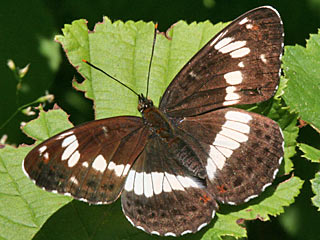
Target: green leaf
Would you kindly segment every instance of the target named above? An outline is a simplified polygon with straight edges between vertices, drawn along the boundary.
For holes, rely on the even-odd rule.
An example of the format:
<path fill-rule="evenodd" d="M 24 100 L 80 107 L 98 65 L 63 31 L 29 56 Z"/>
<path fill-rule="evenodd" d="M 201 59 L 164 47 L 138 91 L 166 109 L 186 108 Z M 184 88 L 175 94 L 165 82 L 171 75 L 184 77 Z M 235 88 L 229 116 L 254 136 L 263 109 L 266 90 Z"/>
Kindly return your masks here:
<path fill-rule="evenodd" d="M 49 138 L 50 137 L 55 135 L 62 131 L 72 127 L 74 126 L 68 121 L 67 122 L 68 116 L 64 111 L 60 110 L 56 105 L 56 109 L 51 111 L 45 112 L 42 110 L 40 110 L 39 117 L 36 119 L 31 121 L 22 128 L 25 134 L 36 140 L 43 141 Z"/>
<path fill-rule="evenodd" d="M 303 157 L 311 161 L 312 162 L 319 163 L 320 161 L 320 150 L 317 149 L 309 145 L 301 143 L 298 144 L 300 150 L 304 153 L 302 156 Z"/>
<path fill-rule="evenodd" d="M 19 147 L 18 149 L 8 145 L 1 149 L 0 150 L 0 176 L 1 180 L 0 187 L 0 238 L 5 239 L 16 240 L 31 239 L 49 217 L 51 215 L 62 206 L 70 201 L 69 197 L 62 196 L 46 192 L 39 188 L 25 176 L 21 168 L 23 159 L 32 148 L 33 147 Z"/>
<path fill-rule="evenodd" d="M 118 21 L 112 23 L 108 18 L 104 18 L 103 22 L 96 25 L 93 32 L 88 32 L 86 22 L 83 20 L 74 21 L 71 25 L 65 25 L 63 31 L 64 35 L 56 36 L 56 40 L 60 42 L 67 53 L 70 61 L 86 79 L 82 84 L 74 83 L 77 88 L 85 92 L 86 96 L 94 100 L 96 116 L 97 119 L 120 115 L 134 115 L 141 116 L 137 110 L 137 97 L 127 89 L 89 66 L 81 61 L 84 58 L 120 80 L 139 93 L 146 93 L 146 83 L 153 39 L 154 23 L 135 22 L 129 21 L 125 23 Z M 152 66 L 149 93 L 157 106 L 159 100 L 167 86 L 182 67 L 207 41 L 227 24 L 218 24 L 214 26 L 208 21 L 201 23 L 193 23 L 188 25 L 181 20 L 166 32 L 167 38 L 162 34 L 158 34 Z"/>
<path fill-rule="evenodd" d="M 317 174 L 316 172 L 315 178 L 311 180 L 312 188 L 313 191 L 315 195 L 312 199 L 313 204 L 317 207 L 318 207 L 318 211 L 320 211 L 320 172 L 318 172 Z"/>
<path fill-rule="evenodd" d="M 285 76 L 288 80 L 288 86 L 283 97 L 292 110 L 298 113 L 303 120 L 311 124 L 318 129 L 320 129 L 320 98 L 318 97 L 320 90 L 320 35 L 319 34 L 311 34 L 309 40 L 307 40 L 306 48 L 298 45 L 294 46 L 285 46 L 285 53 L 283 57 L 283 67 Z"/>
<path fill-rule="evenodd" d="M 219 213 L 217 214 L 218 218 L 213 227 L 206 232 L 202 239 L 222 239 L 221 236 L 229 235 L 238 238 L 242 237 L 246 237 L 246 230 L 238 224 L 245 220 L 259 219 L 265 222 L 271 218 L 268 216 L 275 216 L 280 214 L 284 212 L 284 207 L 289 205 L 294 202 L 294 198 L 298 195 L 303 184 L 303 180 L 302 180 L 297 177 L 293 177 L 288 180 L 279 184 L 277 188 L 272 187 L 268 188 L 265 192 L 261 194 L 261 197 L 252 200 L 246 204 L 241 205 L 241 207 L 227 206 L 223 210 L 229 213 L 223 214 Z M 236 211 L 234 210 L 239 209 Z"/>
<path fill-rule="evenodd" d="M 280 84 L 277 92 L 273 100 L 271 105 L 265 109 L 270 109 L 266 115 L 267 116 L 278 122 L 283 132 L 285 143 L 284 161 L 283 170 L 285 174 L 290 173 L 293 169 L 293 164 L 290 158 L 296 154 L 297 139 L 299 132 L 299 127 L 297 126 L 298 114 L 290 113 L 287 107 L 281 98 L 283 95 L 287 86 L 287 82 L 285 78 L 281 78 Z M 264 114 L 266 110 L 261 109 Z M 264 103 L 257 106 L 263 105 Z"/>

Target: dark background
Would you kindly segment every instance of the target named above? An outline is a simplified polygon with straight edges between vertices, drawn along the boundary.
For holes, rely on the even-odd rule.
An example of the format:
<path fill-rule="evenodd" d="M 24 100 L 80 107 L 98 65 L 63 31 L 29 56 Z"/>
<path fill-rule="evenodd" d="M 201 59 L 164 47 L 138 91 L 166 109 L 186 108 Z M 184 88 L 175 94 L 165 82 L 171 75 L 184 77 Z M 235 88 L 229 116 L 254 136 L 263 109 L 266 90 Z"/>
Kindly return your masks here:
<path fill-rule="evenodd" d="M 264 5 L 270 5 L 276 8 L 280 13 L 284 22 L 285 38 L 285 45 L 292 45 L 299 44 L 305 46 L 305 40 L 309 38 L 309 34 L 317 32 L 320 25 L 320 0 L 288 0 L 278 1 L 238 0 L 164 0 L 160 1 L 136 0 L 102 0 L 94 1 L 76 0 L 47 1 L 35 0 L 25 1 L 11 0 L 2 2 L 0 12 L 0 125 L 14 113 L 19 106 L 30 102 L 45 94 L 46 90 L 55 95 L 55 102 L 65 110 L 70 115 L 70 119 L 75 125 L 93 119 L 94 115 L 91 101 L 83 98 L 83 94 L 72 89 L 71 80 L 75 76 L 78 80 L 82 80 L 74 68 L 70 65 L 60 45 L 52 40 L 55 35 L 60 34 L 64 24 L 68 24 L 77 19 L 83 18 L 88 20 L 89 29 L 93 29 L 94 24 L 102 20 L 102 16 L 108 16 L 112 21 L 119 20 L 125 21 L 130 20 L 136 21 L 141 20 L 159 22 L 159 31 L 165 31 L 173 24 L 179 20 L 184 20 L 188 22 L 209 20 L 214 23 L 230 21 L 245 12 L 253 8 Z M 285 209 L 285 213 L 267 223 L 258 221 L 248 223 L 248 234 L 250 239 L 320 239 L 320 217 L 310 200 L 312 194 L 309 183 L 307 180 L 303 189 L 295 204 Z M 4 134 L 8 135 L 8 143 L 17 145 L 24 142 L 32 144 L 32 140 L 22 134 L 19 126 L 22 121 L 28 121 L 34 118 L 18 113 L 0 132 L 0 137 Z M 306 180 L 313 178 L 316 166 L 306 161 L 298 156 L 294 158 L 295 174 Z M 22 67 L 30 63 L 30 70 L 23 80 L 21 88 L 17 91 L 17 80 L 7 66 L 7 59 L 13 59 L 17 66 Z M 298 140 L 306 142 L 319 141 L 319 137 L 310 127 L 302 129 Z M 44 108 L 49 108 L 53 105 L 47 104 Z"/>

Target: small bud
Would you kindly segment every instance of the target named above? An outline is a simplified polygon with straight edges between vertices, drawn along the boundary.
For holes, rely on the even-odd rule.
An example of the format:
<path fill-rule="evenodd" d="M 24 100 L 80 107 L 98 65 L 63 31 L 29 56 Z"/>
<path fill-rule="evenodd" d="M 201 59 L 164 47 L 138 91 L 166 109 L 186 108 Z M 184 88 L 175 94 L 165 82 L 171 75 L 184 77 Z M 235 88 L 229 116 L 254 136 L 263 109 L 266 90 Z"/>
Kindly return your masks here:
<path fill-rule="evenodd" d="M 54 95 L 52 94 L 48 94 L 46 95 L 41 97 L 36 100 L 39 102 L 43 102 L 48 101 L 49 103 L 53 102 L 54 99 Z"/>
<path fill-rule="evenodd" d="M 8 136 L 5 134 L 1 137 L 0 142 L 0 144 L 5 144 L 7 140 Z"/>
<path fill-rule="evenodd" d="M 14 60 L 9 59 L 8 58 L 7 65 L 12 71 L 15 71 L 16 67 L 14 62 L 12 61 Z"/>
<path fill-rule="evenodd" d="M 28 107 L 22 110 L 22 113 L 28 116 L 32 116 L 36 114 L 34 111 L 33 112 L 31 106 Z"/>
<path fill-rule="evenodd" d="M 30 64 L 27 64 L 25 67 L 19 70 L 19 77 L 22 78 L 25 76 L 29 69 Z"/>

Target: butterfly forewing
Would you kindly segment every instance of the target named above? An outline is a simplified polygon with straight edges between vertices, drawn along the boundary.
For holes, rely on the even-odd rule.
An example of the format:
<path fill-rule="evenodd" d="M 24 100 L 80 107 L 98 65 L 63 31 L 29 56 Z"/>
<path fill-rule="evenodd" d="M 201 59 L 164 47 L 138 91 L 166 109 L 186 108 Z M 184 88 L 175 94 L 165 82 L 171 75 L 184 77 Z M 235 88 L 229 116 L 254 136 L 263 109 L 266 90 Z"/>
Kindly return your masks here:
<path fill-rule="evenodd" d="M 47 190 L 70 195 L 78 199 L 81 199 L 93 203 L 107 203 L 115 201 L 118 197 L 122 190 L 125 179 L 133 162 L 143 149 L 149 132 L 143 123 L 141 118 L 133 117 L 116 117 L 114 118 L 104 119 L 90 122 L 76 127 L 59 134 L 42 143 L 32 150 L 27 156 L 24 161 L 24 168 L 29 177 L 34 180 L 37 185 Z"/>
<path fill-rule="evenodd" d="M 160 138 L 156 137 L 150 140 L 145 149 L 135 163 L 127 178 L 124 190 L 121 197 L 123 210 L 125 215 L 132 224 L 140 229 L 153 234 L 169 236 L 177 236 L 198 231 L 210 222 L 215 213 L 217 206 L 216 202 L 210 193 L 206 189 L 205 180 L 192 176 L 188 170 L 182 166 L 181 162 L 184 158 L 182 153 L 182 149 L 175 151 L 171 148 L 170 143 L 163 141 Z M 184 156 L 191 158 L 195 162 L 199 161 L 195 155 L 184 154 Z M 178 143 L 182 139 L 176 139 Z"/>
<path fill-rule="evenodd" d="M 276 90 L 278 85 L 280 74 L 280 59 L 283 49 L 283 29 L 282 22 L 278 13 L 270 7 L 261 7 L 248 12 L 236 19 L 212 39 L 184 66 L 171 83 L 165 92 L 159 107 L 171 117 L 177 117 L 192 116 L 218 108 L 238 104 L 249 104 L 264 101 L 272 97 Z"/>

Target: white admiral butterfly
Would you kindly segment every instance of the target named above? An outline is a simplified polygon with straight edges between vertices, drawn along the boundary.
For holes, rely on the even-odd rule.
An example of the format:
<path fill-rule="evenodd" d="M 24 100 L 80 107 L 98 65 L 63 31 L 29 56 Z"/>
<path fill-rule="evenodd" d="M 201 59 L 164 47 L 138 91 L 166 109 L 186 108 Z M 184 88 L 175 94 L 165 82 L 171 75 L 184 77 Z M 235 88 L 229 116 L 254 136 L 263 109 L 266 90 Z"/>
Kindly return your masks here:
<path fill-rule="evenodd" d="M 140 94 L 138 109 L 143 117 L 123 116 L 92 121 L 65 131 L 45 141 L 33 149 L 24 160 L 23 166 L 26 173 L 39 186 L 47 190 L 70 195 L 77 199 L 96 204 L 105 204 L 113 202 L 121 195 L 123 213 L 133 225 L 149 233 L 167 236 L 177 236 L 198 231 L 210 222 L 218 208 L 218 202 L 236 205 L 243 203 L 257 196 L 273 181 L 283 158 L 283 137 L 279 126 L 272 120 L 264 116 L 238 109 L 226 107 L 237 104 L 251 104 L 267 100 L 273 96 L 278 86 L 280 75 L 281 56 L 283 49 L 283 26 L 278 12 L 270 7 L 260 7 L 246 13 L 235 20 L 208 42 L 179 72 L 166 90 L 161 100 L 159 108 L 154 107 L 152 101 Z"/>

